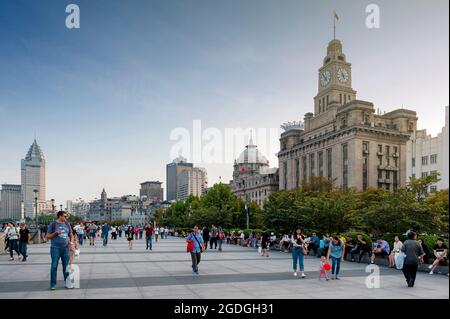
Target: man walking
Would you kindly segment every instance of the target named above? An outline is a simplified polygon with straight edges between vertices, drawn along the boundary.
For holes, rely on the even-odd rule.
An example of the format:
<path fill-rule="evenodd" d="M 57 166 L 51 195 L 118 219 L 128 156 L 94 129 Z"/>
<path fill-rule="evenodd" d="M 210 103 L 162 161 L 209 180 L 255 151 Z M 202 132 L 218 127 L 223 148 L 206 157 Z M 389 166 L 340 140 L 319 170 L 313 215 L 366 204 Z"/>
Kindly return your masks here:
<path fill-rule="evenodd" d="M 107 246 L 108 241 L 109 229 L 110 229 L 108 224 L 105 224 L 102 226 L 101 233 L 103 240 L 103 246 Z"/>
<path fill-rule="evenodd" d="M 201 258 L 201 254 L 205 247 L 202 235 L 201 234 L 197 225 L 195 225 L 192 232 L 190 233 L 186 239 L 187 242 L 193 241 L 193 249 L 194 250 L 190 251 L 192 262 L 192 270 L 194 274 L 198 275 L 198 265 L 200 262 Z"/>
<path fill-rule="evenodd" d="M 6 230 L 6 235 L 8 236 L 9 246 L 10 257 L 10 261 L 14 261 L 14 251 L 16 252 L 18 256 L 18 261 L 20 258 L 20 254 L 18 246 L 19 235 L 19 231 L 15 224 L 16 223 L 9 223 L 9 224 Z"/>
<path fill-rule="evenodd" d="M 423 256 L 425 256 L 424 250 L 421 246 L 417 241 L 417 236 L 415 232 L 410 231 L 407 236 L 409 238 L 404 243 L 401 250 L 406 256 L 403 264 L 402 271 L 405 277 L 408 287 L 413 287 L 415 283 L 416 275 L 419 263 L 423 263 Z"/>
<path fill-rule="evenodd" d="M 20 223 L 19 226 L 20 227 L 19 234 L 20 234 L 19 241 L 19 251 L 22 256 L 22 262 L 24 262 L 26 261 L 28 256 L 27 253 L 27 246 L 29 241 L 30 233 L 25 224 L 26 223 Z"/>
<path fill-rule="evenodd" d="M 218 229 L 213 224 L 212 227 L 211 234 L 210 245 L 210 249 L 213 249 L 213 243 L 214 245 L 214 249 L 217 249 L 217 245 L 218 235 Z"/>
<path fill-rule="evenodd" d="M 69 242 L 73 240 L 71 227 L 67 220 L 68 213 L 64 211 L 59 211 L 57 214 L 57 220 L 49 225 L 46 237 L 47 240 L 51 240 L 51 248 L 50 252 L 51 256 L 51 270 L 50 289 L 55 291 L 57 280 L 57 271 L 59 260 L 61 258 L 64 280 L 66 283 L 66 288 L 70 289 L 74 288 L 70 281 L 66 281 L 69 275 L 68 267 L 69 261 Z"/>
<path fill-rule="evenodd" d="M 153 228 L 149 222 L 145 228 L 146 242 L 146 249 L 152 250 L 152 240 L 153 232 L 154 232 Z"/>

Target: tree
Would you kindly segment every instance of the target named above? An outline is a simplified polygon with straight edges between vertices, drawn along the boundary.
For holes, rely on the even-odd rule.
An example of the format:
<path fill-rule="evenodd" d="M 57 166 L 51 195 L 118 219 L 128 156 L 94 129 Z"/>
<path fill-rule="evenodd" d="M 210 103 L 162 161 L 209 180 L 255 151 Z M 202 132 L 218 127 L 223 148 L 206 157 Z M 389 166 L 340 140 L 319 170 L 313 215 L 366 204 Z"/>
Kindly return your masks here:
<path fill-rule="evenodd" d="M 423 201 L 428 194 L 429 185 L 430 186 L 440 181 L 439 175 L 441 174 L 437 173 L 436 174 L 432 174 L 419 178 L 412 177 L 407 185 L 407 189 L 413 193 L 418 201 Z"/>

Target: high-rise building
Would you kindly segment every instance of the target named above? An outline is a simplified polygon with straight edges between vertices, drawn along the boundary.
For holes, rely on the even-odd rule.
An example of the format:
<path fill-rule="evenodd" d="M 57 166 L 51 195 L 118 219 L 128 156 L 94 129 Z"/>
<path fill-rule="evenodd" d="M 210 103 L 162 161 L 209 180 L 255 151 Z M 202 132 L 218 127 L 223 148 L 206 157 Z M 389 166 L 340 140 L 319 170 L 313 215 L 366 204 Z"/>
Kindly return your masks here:
<path fill-rule="evenodd" d="M 35 217 L 35 194 L 37 197 L 38 208 L 37 206 L 38 213 L 47 209 L 46 194 L 45 170 L 46 164 L 44 155 L 36 140 L 32 143 L 25 158 L 21 162 L 21 185 L 22 197 L 24 204 L 24 209 L 25 217 Z"/>
<path fill-rule="evenodd" d="M 177 157 L 179 158 L 174 159 L 172 163 L 167 164 L 166 171 L 166 196 L 168 201 L 177 200 L 178 184 L 178 178 L 179 174 L 186 170 L 193 169 L 193 163 L 187 163 L 187 159 L 186 159 L 181 156 Z"/>
<path fill-rule="evenodd" d="M 257 203 L 262 208 L 271 193 L 278 191 L 279 187 L 278 168 L 269 168 L 269 162 L 264 155 L 261 154 L 251 139 L 246 148 L 235 161 L 234 165 L 233 178 L 230 182 L 231 190 L 235 195 L 246 201 L 252 201 Z"/>
<path fill-rule="evenodd" d="M 445 125 L 437 136 L 433 137 L 427 134 L 425 129 L 416 131 L 412 134 L 410 139 L 407 143 L 407 151 L 406 172 L 408 180 L 412 177 L 419 178 L 436 173 L 440 173 L 440 181 L 434 185 L 430 186 L 429 192 L 449 188 L 449 118 L 449 107 L 445 106 Z"/>
<path fill-rule="evenodd" d="M 400 108 L 385 114 L 375 111 L 373 103 L 356 99 L 356 92 L 352 87 L 351 65 L 347 60 L 339 40 L 335 39 L 328 43 L 327 53 L 318 72 L 318 93 L 314 98 L 314 113 L 306 113 L 304 117 L 304 125 L 288 124 L 282 126 L 285 131 L 281 134 L 279 158 L 279 185 L 281 190 L 296 188 L 313 176 L 321 176 L 333 181 L 335 187 L 340 187 L 344 190 L 351 187 L 362 190 L 372 187 L 392 190 L 406 183 L 406 143 L 416 128 L 417 117 L 415 111 Z"/>
<path fill-rule="evenodd" d="M 17 221 L 21 220 L 22 216 L 21 217 L 22 211 L 22 204 L 21 185 L 2 184 L 1 188 L 0 199 L 0 219 L 12 219 L 13 221 Z"/>
<path fill-rule="evenodd" d="M 146 181 L 148 182 L 141 183 L 140 194 L 140 198 L 146 197 L 146 199 L 150 202 L 159 202 L 163 201 L 163 188 L 161 187 L 162 183 L 163 182 L 155 181 Z"/>
<path fill-rule="evenodd" d="M 191 195 L 196 196 L 200 196 L 205 193 L 207 178 L 207 174 L 205 169 L 196 167 L 191 167 L 191 168 L 184 170 L 178 175 L 177 182 L 178 186 L 177 195 L 177 200 L 184 200 Z"/>

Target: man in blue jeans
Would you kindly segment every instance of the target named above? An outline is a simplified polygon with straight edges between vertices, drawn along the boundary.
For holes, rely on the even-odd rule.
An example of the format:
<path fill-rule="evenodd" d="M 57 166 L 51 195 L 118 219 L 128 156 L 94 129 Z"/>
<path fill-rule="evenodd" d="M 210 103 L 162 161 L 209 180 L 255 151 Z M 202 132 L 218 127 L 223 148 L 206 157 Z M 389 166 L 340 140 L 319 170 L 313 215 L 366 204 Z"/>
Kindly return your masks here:
<path fill-rule="evenodd" d="M 149 222 L 145 228 L 146 244 L 146 250 L 152 250 L 152 240 L 153 232 L 154 232 L 153 228 Z"/>
<path fill-rule="evenodd" d="M 103 246 L 106 246 L 108 242 L 108 237 L 110 228 L 109 225 L 105 224 L 104 224 L 101 229 L 101 233 L 103 240 Z"/>
<path fill-rule="evenodd" d="M 51 240 L 51 247 L 50 251 L 51 257 L 51 273 L 50 290 L 56 290 L 57 273 L 57 269 L 60 257 L 61 258 L 63 271 L 64 280 L 66 283 L 66 288 L 71 289 L 74 287 L 66 280 L 69 275 L 68 269 L 69 257 L 69 242 L 73 240 L 72 235 L 71 227 L 67 220 L 68 213 L 60 210 L 57 214 L 57 220 L 49 225 L 46 237 L 47 240 Z"/>

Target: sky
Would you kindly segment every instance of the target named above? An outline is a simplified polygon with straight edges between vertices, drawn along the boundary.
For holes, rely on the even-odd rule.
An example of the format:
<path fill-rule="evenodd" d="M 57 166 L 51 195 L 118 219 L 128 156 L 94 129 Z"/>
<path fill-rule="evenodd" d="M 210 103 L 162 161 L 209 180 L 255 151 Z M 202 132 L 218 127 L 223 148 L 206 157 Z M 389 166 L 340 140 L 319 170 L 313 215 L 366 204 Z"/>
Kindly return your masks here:
<path fill-rule="evenodd" d="M 109 195 L 138 194 L 139 183 L 149 180 L 165 181 L 165 166 L 172 160 L 175 141 L 170 139 L 174 129 L 183 128 L 192 133 L 194 120 L 200 120 L 202 128 L 217 128 L 221 133 L 227 128 L 253 128 L 254 140 L 258 144 L 257 129 L 276 129 L 284 122 L 303 119 L 304 114 L 313 110 L 313 98 L 317 93 L 318 70 L 322 64 L 327 45 L 333 36 L 333 9 L 339 16 L 336 37 L 342 41 L 347 60 L 352 63 L 352 83 L 359 99 L 373 102 L 376 108 L 387 111 L 402 107 L 416 110 L 419 126 L 435 136 L 444 124 L 444 106 L 449 104 L 449 29 L 449 1 L 377 0 L 308 1 L 292 0 L 107 0 L 0 0 L 0 183 L 20 184 L 20 163 L 36 135 L 47 161 L 47 198 L 55 198 L 58 204 L 77 197 L 89 200 L 99 197 L 103 186 Z M 231 160 L 211 164 L 199 161 L 194 165 L 207 168 L 209 185 L 231 180 L 233 167 Z M 80 29 L 66 29 L 66 5 L 76 3 L 80 9 Z M 376 3 L 380 9 L 380 29 L 366 28 L 366 5 Z M 276 149 L 264 147 L 263 137 L 259 137 L 259 143 L 271 166 L 277 166 Z M 236 158 L 245 145 L 245 140 L 232 145 Z"/>

